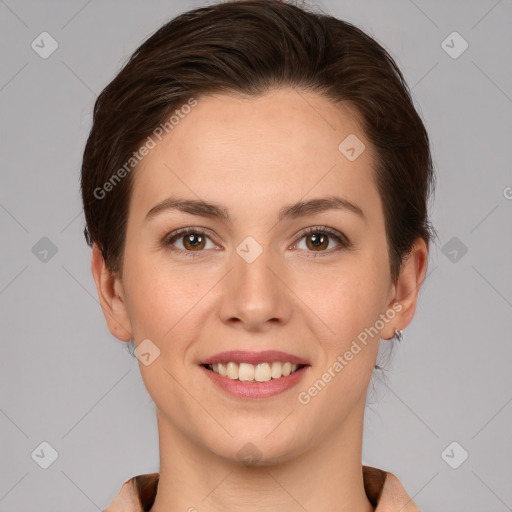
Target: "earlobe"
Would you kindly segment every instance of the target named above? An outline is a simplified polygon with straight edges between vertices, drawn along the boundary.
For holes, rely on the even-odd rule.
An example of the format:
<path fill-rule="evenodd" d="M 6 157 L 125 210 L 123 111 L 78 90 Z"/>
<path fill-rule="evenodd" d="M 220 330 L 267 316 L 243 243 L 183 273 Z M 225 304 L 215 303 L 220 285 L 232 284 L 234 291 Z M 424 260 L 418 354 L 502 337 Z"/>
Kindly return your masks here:
<path fill-rule="evenodd" d="M 402 330 L 406 328 L 412 320 L 415 312 L 418 296 L 420 289 L 426 274 L 428 258 L 428 247 L 426 243 L 422 238 L 418 238 L 414 243 L 412 249 L 406 257 L 402 265 L 399 276 L 395 285 L 394 284 L 395 294 L 391 301 L 390 306 L 394 304 L 400 304 L 400 310 L 393 320 L 382 330 L 381 335 L 382 339 L 392 339 L 395 335 L 395 329 Z"/>
<path fill-rule="evenodd" d="M 105 317 L 108 328 L 113 336 L 122 341 L 129 341 L 133 339 L 133 335 L 129 318 L 124 299 L 124 293 L 121 280 L 110 271 L 107 267 L 101 251 L 95 242 L 92 249 L 91 269 L 96 286 L 100 304 Z"/>

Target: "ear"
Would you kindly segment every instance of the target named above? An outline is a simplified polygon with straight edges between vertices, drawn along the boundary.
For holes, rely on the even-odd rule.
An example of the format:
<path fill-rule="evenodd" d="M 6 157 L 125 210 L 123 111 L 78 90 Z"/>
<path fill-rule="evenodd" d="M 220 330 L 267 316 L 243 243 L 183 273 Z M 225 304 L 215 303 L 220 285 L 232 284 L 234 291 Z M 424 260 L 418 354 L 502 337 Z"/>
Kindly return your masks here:
<path fill-rule="evenodd" d="M 393 308 L 397 313 L 394 318 L 387 323 L 381 332 L 382 339 L 391 339 L 394 335 L 394 329 L 402 330 L 411 322 L 415 312 L 419 291 L 426 274 L 428 259 L 428 247 L 426 243 L 421 237 L 415 240 L 411 250 L 404 260 L 396 283 L 392 287 L 391 299 L 388 305 L 388 309 Z M 398 305 L 402 308 L 398 311 Z"/>
<path fill-rule="evenodd" d="M 123 285 L 120 278 L 113 274 L 107 267 L 100 249 L 97 244 L 93 244 L 92 253 L 91 269 L 94 278 L 101 307 L 105 317 L 108 328 L 113 336 L 122 341 L 129 341 L 133 339 L 133 335 L 130 320 L 125 306 Z"/>

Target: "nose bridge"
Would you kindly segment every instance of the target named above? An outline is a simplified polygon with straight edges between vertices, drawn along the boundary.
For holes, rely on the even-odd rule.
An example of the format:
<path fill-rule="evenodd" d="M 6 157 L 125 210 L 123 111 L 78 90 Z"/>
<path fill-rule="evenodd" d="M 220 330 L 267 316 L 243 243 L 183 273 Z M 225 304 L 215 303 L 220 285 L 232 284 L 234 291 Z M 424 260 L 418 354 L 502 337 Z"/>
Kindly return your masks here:
<path fill-rule="evenodd" d="M 259 249 L 252 241 L 248 241 L 246 245 L 243 241 L 237 249 L 237 253 L 233 254 L 233 270 L 227 275 L 223 293 L 222 315 L 224 321 L 237 319 L 251 328 L 256 328 L 263 325 L 269 320 L 284 320 L 288 313 L 286 288 L 276 276 L 281 266 L 271 251 L 262 247 Z"/>

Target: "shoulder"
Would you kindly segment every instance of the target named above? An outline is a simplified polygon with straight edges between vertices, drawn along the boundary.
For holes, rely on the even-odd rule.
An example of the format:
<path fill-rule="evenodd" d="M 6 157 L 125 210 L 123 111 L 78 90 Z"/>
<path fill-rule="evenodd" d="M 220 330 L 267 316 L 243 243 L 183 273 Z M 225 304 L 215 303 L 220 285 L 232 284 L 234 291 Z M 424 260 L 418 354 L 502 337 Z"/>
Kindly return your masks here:
<path fill-rule="evenodd" d="M 402 512 L 421 512 L 417 506 L 408 495 L 399 479 L 393 473 L 373 467 L 367 466 L 363 466 L 363 476 L 365 491 L 371 503 L 376 506 L 375 512 L 395 512 L 399 510 Z"/>
<path fill-rule="evenodd" d="M 406 492 L 400 481 L 393 473 L 370 466 L 362 466 L 364 488 L 370 502 L 376 507 L 375 512 L 395 512 L 399 510 L 403 512 L 421 512 Z M 150 509 L 154 502 L 156 496 L 159 479 L 159 473 L 149 473 L 135 476 L 125 482 L 116 498 L 103 512 L 144 512 Z"/>
<path fill-rule="evenodd" d="M 121 490 L 112 502 L 103 512 L 124 512 L 128 510 L 131 512 L 143 512 L 150 509 L 156 496 L 159 478 L 159 473 L 151 473 L 149 474 L 143 474 L 132 477 L 123 484 Z"/>

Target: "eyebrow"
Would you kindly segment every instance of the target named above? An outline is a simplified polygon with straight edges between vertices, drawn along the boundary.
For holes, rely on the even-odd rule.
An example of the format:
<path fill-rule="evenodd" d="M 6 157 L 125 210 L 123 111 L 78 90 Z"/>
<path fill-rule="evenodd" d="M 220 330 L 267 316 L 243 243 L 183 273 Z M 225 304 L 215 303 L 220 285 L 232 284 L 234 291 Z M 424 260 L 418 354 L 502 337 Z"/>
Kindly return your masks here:
<path fill-rule="evenodd" d="M 317 198 L 306 201 L 299 201 L 293 204 L 281 208 L 278 215 L 278 221 L 280 222 L 286 219 L 293 219 L 315 214 L 330 210 L 336 210 L 343 211 L 357 215 L 367 223 L 367 218 L 360 207 L 344 198 L 337 196 L 326 196 L 328 197 Z M 172 210 L 177 210 L 189 214 L 211 218 L 215 218 L 227 221 L 231 220 L 228 212 L 226 208 L 218 204 L 206 202 L 202 200 L 184 199 L 173 197 L 169 197 L 152 207 L 148 212 L 146 216 L 146 221 L 165 211 Z"/>

